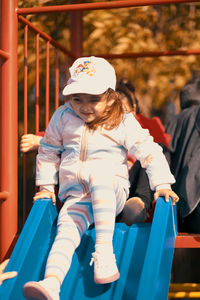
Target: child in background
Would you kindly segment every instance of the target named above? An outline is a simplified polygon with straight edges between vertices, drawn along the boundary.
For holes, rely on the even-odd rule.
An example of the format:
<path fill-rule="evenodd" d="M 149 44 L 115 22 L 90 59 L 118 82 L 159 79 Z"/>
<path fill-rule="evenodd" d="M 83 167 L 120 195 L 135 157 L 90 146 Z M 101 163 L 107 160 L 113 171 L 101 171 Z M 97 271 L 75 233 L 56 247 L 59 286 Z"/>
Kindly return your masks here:
<path fill-rule="evenodd" d="M 171 196 L 173 204 L 178 201 L 178 197 L 169 186 L 175 182 L 160 146 L 154 142 L 148 131 L 142 128 L 131 113 L 125 114 L 118 94 L 115 90 L 116 78 L 114 69 L 105 59 L 92 56 L 79 58 L 75 61 L 70 69 L 70 78 L 62 93 L 67 97 L 67 102 L 56 111 L 51 119 L 43 139 L 41 140 L 36 162 L 36 185 L 40 187 L 40 192 L 36 193 L 34 200 L 49 197 L 55 203 L 54 187 L 58 182 L 59 173 L 59 199 L 64 203 L 59 214 L 57 235 L 50 251 L 47 262 L 44 280 L 37 282 L 29 282 L 25 284 L 23 291 L 25 298 L 43 299 L 51 299 L 58 300 L 60 287 L 69 269 L 74 252 L 79 245 L 82 236 L 89 226 L 94 222 L 96 234 L 95 251 L 92 255 L 91 265 L 94 262 L 94 281 L 99 284 L 109 283 L 118 279 L 120 275 L 116 263 L 112 242 L 116 216 L 122 211 L 129 193 L 129 186 L 127 160 L 128 151 L 136 157 L 146 169 L 152 190 L 156 191 L 154 197 L 164 196 L 167 202 Z"/>
<path fill-rule="evenodd" d="M 128 152 L 129 172 L 130 189 L 129 198 L 127 201 L 121 214 L 118 216 L 117 221 L 123 222 L 129 225 L 136 223 L 145 222 L 149 217 L 149 211 L 152 207 L 153 197 L 153 193 L 150 187 L 148 178 L 144 168 L 142 168 L 140 162 L 133 157 L 130 152 L 129 154 Z M 170 161 L 169 156 L 169 152 L 167 149 L 169 146 L 170 139 L 170 135 L 165 132 L 165 129 L 161 121 L 158 117 L 154 117 L 150 120 L 141 114 L 141 110 L 139 105 L 139 101 L 135 93 L 135 88 L 128 79 L 121 79 L 117 85 L 116 90 L 119 94 L 120 99 L 122 103 L 124 111 L 127 113 L 132 113 L 143 128 L 148 129 L 155 142 L 159 143 L 163 147 L 164 153 L 169 163 Z"/>
<path fill-rule="evenodd" d="M 168 148 L 170 143 L 171 137 L 165 130 L 165 128 L 161 121 L 159 117 L 154 117 L 150 119 L 145 117 L 141 112 L 140 106 L 139 103 L 140 102 L 136 96 L 135 92 L 135 88 L 128 79 L 121 79 L 118 84 L 116 89 L 118 93 L 119 91 L 120 96 L 124 109 L 127 113 L 132 112 L 137 120 L 143 128 L 148 129 L 150 133 L 153 137 L 155 142 L 163 145 Z"/>

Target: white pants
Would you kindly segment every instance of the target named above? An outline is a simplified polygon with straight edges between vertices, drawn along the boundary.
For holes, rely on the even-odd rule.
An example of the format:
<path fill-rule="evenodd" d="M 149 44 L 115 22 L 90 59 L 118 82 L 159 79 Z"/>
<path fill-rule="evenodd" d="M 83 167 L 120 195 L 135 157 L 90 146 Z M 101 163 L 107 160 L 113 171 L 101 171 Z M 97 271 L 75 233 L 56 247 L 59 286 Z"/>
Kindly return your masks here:
<path fill-rule="evenodd" d="M 91 194 L 85 195 L 81 195 L 77 198 L 72 197 L 66 200 L 59 214 L 58 221 L 58 228 L 57 235 L 50 251 L 46 267 L 45 277 L 55 277 L 62 283 L 70 267 L 71 262 L 75 249 L 79 246 L 82 236 L 91 224 L 94 223 L 96 231 L 96 244 L 112 244 L 113 234 L 115 223 L 115 218 L 122 210 L 127 199 L 127 195 L 123 188 L 118 183 L 114 182 L 113 177 L 104 175 L 106 174 L 97 174 L 89 177 L 88 186 Z"/>

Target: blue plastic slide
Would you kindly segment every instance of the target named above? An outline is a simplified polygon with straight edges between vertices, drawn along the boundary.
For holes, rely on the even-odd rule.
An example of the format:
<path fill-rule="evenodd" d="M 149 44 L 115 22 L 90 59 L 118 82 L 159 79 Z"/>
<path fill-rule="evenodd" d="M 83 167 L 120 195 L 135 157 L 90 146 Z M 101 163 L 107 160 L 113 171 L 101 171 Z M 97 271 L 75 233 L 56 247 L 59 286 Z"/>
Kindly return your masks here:
<path fill-rule="evenodd" d="M 174 249 L 175 239 L 177 233 L 176 222 L 176 207 L 171 205 L 171 202 L 167 203 L 160 197 L 157 201 L 152 224 L 150 223 L 133 225 L 129 227 L 121 223 L 117 223 L 114 235 L 114 249 L 120 273 L 120 279 L 113 283 L 103 285 L 95 284 L 93 280 L 93 267 L 89 266 L 91 254 L 94 250 L 94 243 L 95 233 L 94 229 L 88 230 L 82 239 L 81 244 L 75 253 L 72 262 L 70 270 L 63 283 L 60 295 L 60 300 L 83 300 L 87 299 L 106 300 L 167 300 Z M 12 279 L 5 281 L 0 287 L 0 299 L 5 300 L 20 300 L 24 299 L 22 291 L 22 287 L 27 281 L 43 279 L 46 261 L 48 254 L 56 233 L 57 212 L 56 207 L 52 205 L 51 200 L 42 199 L 35 202 L 12 254 L 8 265 L 6 271 L 13 270 L 18 271 L 18 276 Z"/>

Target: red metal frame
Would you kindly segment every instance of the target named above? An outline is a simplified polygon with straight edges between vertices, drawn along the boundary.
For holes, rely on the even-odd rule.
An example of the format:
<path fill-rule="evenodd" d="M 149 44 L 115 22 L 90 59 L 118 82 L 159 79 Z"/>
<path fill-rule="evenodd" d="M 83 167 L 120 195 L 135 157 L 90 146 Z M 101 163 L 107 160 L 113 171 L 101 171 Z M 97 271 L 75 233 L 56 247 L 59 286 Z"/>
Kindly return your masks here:
<path fill-rule="evenodd" d="M 28 56 L 28 25 L 25 25 L 24 32 L 24 134 L 27 134 L 28 130 L 28 79 L 27 81 L 28 75 L 28 68 L 27 64 Z M 24 174 L 23 181 L 23 199 L 27 198 L 26 197 L 27 191 L 26 183 L 27 173 L 27 155 L 24 155 L 23 158 L 23 176 Z M 26 214 L 26 201 L 23 206 L 23 223 L 25 222 L 25 218 L 24 217 Z"/>
<path fill-rule="evenodd" d="M 193 234 L 183 233 L 179 233 L 177 237 L 176 238 L 175 244 L 175 248 L 200 248 L 200 234 Z"/>
<path fill-rule="evenodd" d="M 9 58 L 10 56 L 8 52 L 4 51 L 1 49 L 0 50 L 0 57 L 5 60 Z"/>
<path fill-rule="evenodd" d="M 80 11 L 72 11 L 70 15 L 70 22 L 71 40 L 71 52 L 75 54 L 76 57 L 81 57 L 83 52 L 83 26 L 82 11 L 78 10 Z M 80 5 L 81 0 L 71 0 L 70 2 L 73 4 Z"/>
<path fill-rule="evenodd" d="M 66 4 L 68 5 L 47 6 L 43 7 L 21 8 L 18 8 L 17 13 L 23 15 L 34 14 L 49 13 L 69 11 L 69 12 L 74 11 L 78 11 L 104 9 L 119 8 L 136 7 L 147 6 L 158 5 L 180 3 L 188 3 L 199 2 L 199 0 L 189 0 L 191 1 L 185 0 L 122 0 L 120 1 L 115 1 L 92 3 L 70 4 L 72 5 Z"/>
<path fill-rule="evenodd" d="M 36 35 L 36 96 L 35 113 L 36 116 L 35 121 L 35 131 L 38 132 L 39 132 L 39 68 L 40 64 L 39 57 L 40 45 L 39 40 L 40 36 L 38 32 Z"/>
<path fill-rule="evenodd" d="M 48 125 L 49 121 L 49 78 L 50 74 L 49 72 L 50 64 L 49 59 L 50 61 L 50 45 L 48 40 L 46 43 L 46 89 L 45 106 L 45 129 Z"/>
<path fill-rule="evenodd" d="M 199 0 L 190 1 L 186 0 L 127 0 L 91 3 L 83 3 L 79 0 L 77 1 L 71 0 L 71 4 L 65 5 L 25 8 L 17 8 L 18 0 L 1 0 L 1 6 L 2 17 L 1 24 L 1 42 L 0 57 L 3 61 L 1 68 L 1 80 L 0 139 L 0 164 L 0 255 L 1 260 L 4 257 L 16 235 L 17 231 L 17 211 L 18 213 L 17 200 L 17 170 L 18 166 L 17 155 L 18 126 L 17 113 L 18 109 L 17 100 L 17 44 L 18 20 L 24 24 L 24 133 L 28 132 L 28 89 L 27 85 L 28 69 L 27 63 L 28 55 L 28 30 L 33 31 L 36 35 L 36 96 L 35 114 L 36 112 L 35 127 L 37 133 L 39 130 L 39 65 L 40 39 L 45 40 L 46 46 L 46 76 L 45 125 L 47 126 L 49 119 L 49 69 L 50 45 L 55 48 L 55 110 L 59 105 L 59 53 L 62 52 L 66 55 L 66 61 L 82 56 L 83 36 L 82 12 L 86 10 L 90 10 L 132 7 L 159 5 L 175 3 L 192 3 L 199 2 Z M 47 13 L 64 12 L 71 12 L 71 51 L 69 51 L 27 20 L 22 15 Z M 200 49 L 192 49 L 188 50 L 162 51 L 115 54 L 105 54 L 100 56 L 111 59 L 124 58 L 149 57 L 200 54 Z M 200 247 L 200 236 L 188 235 L 179 235 L 176 242 L 176 247 Z M 26 155 L 24 155 L 24 163 L 23 167 L 24 177 L 24 198 L 27 193 L 25 184 L 27 164 L 26 161 Z M 26 217 L 26 206 L 24 201 L 24 222 Z"/>
<path fill-rule="evenodd" d="M 56 48 L 56 61 L 55 76 L 55 111 L 59 106 L 59 60 L 58 51 Z"/>
<path fill-rule="evenodd" d="M 55 108 L 58 108 L 59 104 L 59 54 L 62 53 L 68 57 L 74 58 L 77 57 L 60 44 L 58 43 L 47 34 L 35 26 L 30 22 L 20 15 L 18 18 L 21 23 L 24 24 L 24 108 L 24 134 L 26 134 L 28 126 L 27 122 L 28 118 L 28 113 L 27 106 L 28 108 L 27 100 L 27 86 L 28 68 L 27 64 L 28 56 L 28 30 L 32 31 L 36 37 L 36 51 L 35 49 L 36 64 L 35 93 L 35 131 L 37 134 L 40 130 L 40 57 L 41 53 L 40 40 L 45 41 L 46 47 L 46 54 L 45 52 L 46 60 L 46 85 L 45 108 L 45 127 L 47 127 L 49 120 L 49 97 L 50 63 L 50 45 L 55 49 Z M 27 176 L 27 156 L 28 155 L 24 154 L 23 159 L 23 223 L 25 222 L 27 215 L 27 207 L 26 203 L 27 193 L 27 184 L 26 180 Z"/>
<path fill-rule="evenodd" d="M 1 94 L 0 123 L 0 189 L 0 196 L 2 201 L 0 207 L 0 256 L 3 258 L 10 246 L 17 232 L 18 206 L 18 149 L 17 145 L 18 137 L 18 87 L 17 88 L 18 80 L 18 76 L 17 72 L 18 68 L 17 63 L 18 24 L 16 9 L 17 9 L 17 0 L 1 0 L 1 45 L 2 49 L 1 53 L 6 58 L 1 67 L 1 85 L 0 90 Z"/>

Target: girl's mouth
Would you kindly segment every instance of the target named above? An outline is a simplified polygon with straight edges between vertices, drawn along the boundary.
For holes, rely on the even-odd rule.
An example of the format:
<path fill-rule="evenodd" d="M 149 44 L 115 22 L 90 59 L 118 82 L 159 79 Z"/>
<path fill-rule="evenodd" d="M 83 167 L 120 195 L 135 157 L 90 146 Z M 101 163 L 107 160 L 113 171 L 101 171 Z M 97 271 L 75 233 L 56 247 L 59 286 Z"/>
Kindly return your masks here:
<path fill-rule="evenodd" d="M 88 116 L 92 115 L 92 113 L 82 113 L 83 115 Z"/>

